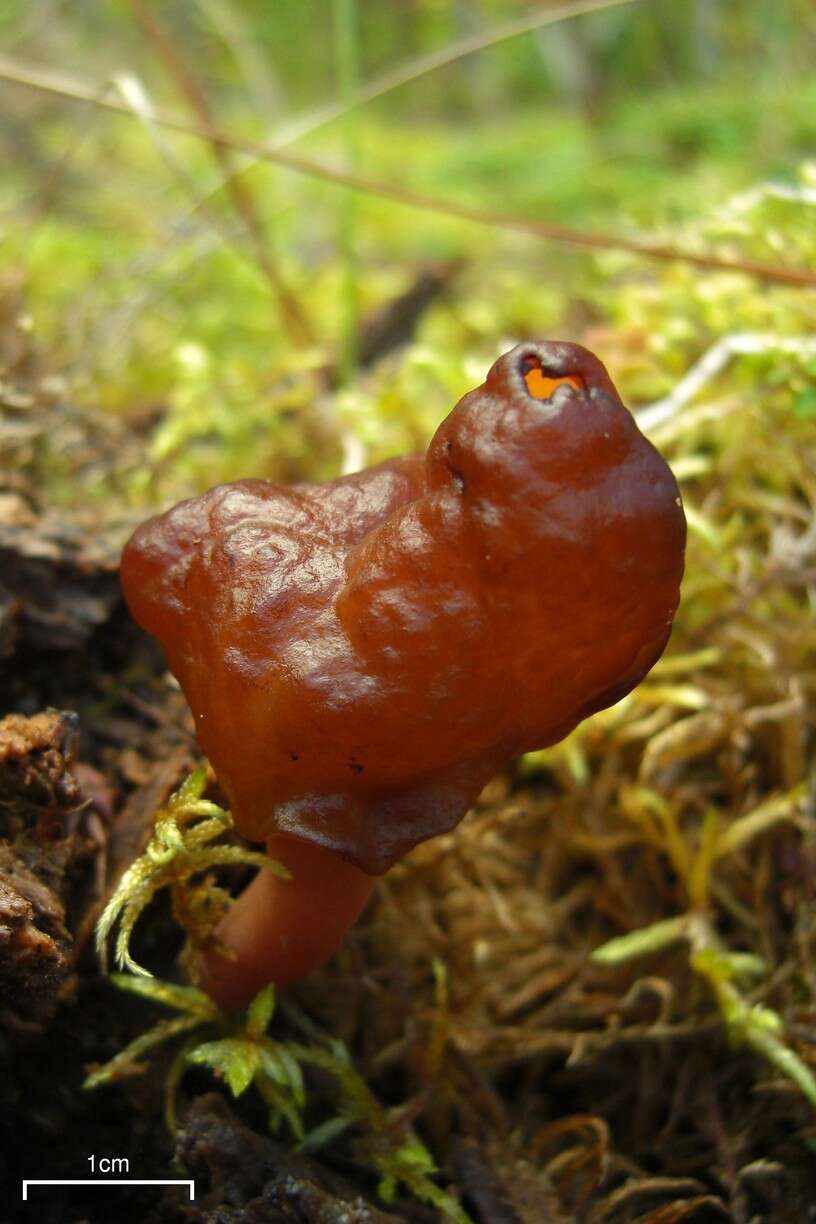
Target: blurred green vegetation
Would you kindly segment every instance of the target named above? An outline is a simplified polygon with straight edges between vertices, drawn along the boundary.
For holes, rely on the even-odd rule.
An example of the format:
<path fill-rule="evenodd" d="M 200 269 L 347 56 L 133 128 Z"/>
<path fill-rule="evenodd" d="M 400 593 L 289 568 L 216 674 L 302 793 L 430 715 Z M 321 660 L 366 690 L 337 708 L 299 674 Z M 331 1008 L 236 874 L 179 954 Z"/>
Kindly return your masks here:
<path fill-rule="evenodd" d="M 591 339 L 635 402 L 663 394 L 710 342 L 737 328 L 813 331 L 813 294 L 726 274 L 609 253 L 599 256 L 358 192 L 351 236 L 343 212 L 344 189 L 264 163 L 249 164 L 240 177 L 259 217 L 264 251 L 306 315 L 311 337 L 292 339 L 242 216 L 206 141 L 161 129 L 149 120 L 154 107 L 197 119 L 135 12 L 148 6 L 115 1 L 76 6 L 18 0 L 4 9 L 1 52 L 18 62 L 42 64 L 131 101 L 135 114 L 122 116 L 8 83 L 2 85 L 6 170 L 0 188 L 4 284 L 30 315 L 34 343 L 74 400 L 152 420 L 142 462 L 125 473 L 131 497 L 160 499 L 243 473 L 285 478 L 332 475 L 350 452 L 363 462 L 421 444 L 458 395 L 477 382 L 497 352 L 523 336 L 552 334 Z M 773 199 L 734 213 L 729 198 L 765 180 L 811 184 L 816 131 L 816 82 L 810 70 L 816 39 L 814 10 L 803 0 L 740 4 L 717 0 L 659 0 L 615 7 L 518 35 L 423 75 L 298 139 L 296 150 L 335 167 L 347 164 L 350 125 L 359 172 L 448 200 L 620 235 L 640 234 L 729 255 L 813 267 L 812 205 Z M 338 96 L 332 5 L 311 0 L 292 5 L 177 0 L 151 9 L 184 72 L 194 74 L 220 127 L 272 142 Z M 535 13 L 535 5 L 507 0 L 359 0 L 357 49 L 364 83 L 410 59 L 441 51 Z M 333 392 L 320 375 L 328 363 L 341 363 L 348 323 L 350 258 L 363 315 L 395 298 L 430 261 L 463 261 L 448 293 L 425 313 L 411 342 Z M 801 375 L 796 384 L 798 413 L 808 413 L 813 389 Z"/>

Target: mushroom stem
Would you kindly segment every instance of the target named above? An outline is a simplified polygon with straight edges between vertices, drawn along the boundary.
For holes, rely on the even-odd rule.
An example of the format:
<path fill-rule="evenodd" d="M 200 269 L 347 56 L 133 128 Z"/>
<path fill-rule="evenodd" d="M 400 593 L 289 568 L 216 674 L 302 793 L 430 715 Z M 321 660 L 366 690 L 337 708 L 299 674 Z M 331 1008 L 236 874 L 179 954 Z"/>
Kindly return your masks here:
<path fill-rule="evenodd" d="M 376 879 L 343 859 L 336 853 L 296 838 L 277 834 L 267 841 L 268 854 L 287 868 L 292 878 L 284 880 L 263 869 L 238 898 L 216 928 L 211 947 L 203 953 L 199 965 L 199 984 L 224 1010 L 243 1008 L 269 981 L 281 986 L 302 978 L 329 959 L 365 906 Z"/>

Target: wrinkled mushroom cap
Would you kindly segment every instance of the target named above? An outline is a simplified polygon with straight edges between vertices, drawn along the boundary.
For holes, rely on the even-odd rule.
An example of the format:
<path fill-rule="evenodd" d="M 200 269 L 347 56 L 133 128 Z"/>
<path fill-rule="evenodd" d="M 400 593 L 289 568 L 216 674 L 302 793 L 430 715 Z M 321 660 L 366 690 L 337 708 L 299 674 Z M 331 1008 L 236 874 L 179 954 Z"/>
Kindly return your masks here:
<path fill-rule="evenodd" d="M 555 743 L 590 713 L 616 702 L 644 676 L 664 650 L 678 601 L 686 527 L 676 482 L 662 457 L 639 431 L 597 358 L 576 344 L 527 342 L 497 360 L 482 386 L 465 396 L 438 429 L 426 455 L 396 459 L 325 484 L 277 485 L 254 479 L 218 487 L 144 523 L 125 547 L 122 584 L 135 619 L 161 641 L 194 713 L 199 740 L 231 802 L 237 828 L 254 841 L 283 831 L 328 848 L 374 874 L 385 870 L 414 844 L 454 826 L 495 771 L 519 753 Z"/>

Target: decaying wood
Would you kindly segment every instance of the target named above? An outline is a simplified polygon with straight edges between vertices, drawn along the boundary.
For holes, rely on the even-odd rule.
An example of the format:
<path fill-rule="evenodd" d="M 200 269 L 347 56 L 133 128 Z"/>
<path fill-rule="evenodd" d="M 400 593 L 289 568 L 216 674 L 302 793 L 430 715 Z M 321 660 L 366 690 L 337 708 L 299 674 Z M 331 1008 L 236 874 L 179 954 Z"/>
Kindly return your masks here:
<path fill-rule="evenodd" d="M 77 718 L 71 713 L 49 710 L 27 718 L 13 714 L 0 722 L 0 860 L 0 1004 L 8 1019 L 16 1015 L 39 1020 L 49 1012 L 70 969 L 71 935 L 66 922 L 67 873 L 77 853 L 72 818 L 82 804 L 82 792 L 72 772 L 77 743 Z"/>
<path fill-rule="evenodd" d="M 41 515 L 22 491 L 0 489 L 0 668 L 19 650 L 30 652 L 63 652 L 82 648 L 94 632 L 108 620 L 120 599 L 117 572 L 119 545 L 126 529 L 100 532 L 97 525 L 52 510 Z"/>
<path fill-rule="evenodd" d="M 14 838 L 50 814 L 55 821 L 60 815 L 71 811 L 81 802 L 80 789 L 72 770 L 76 756 L 78 732 L 78 717 L 73 711 L 47 710 L 29 717 L 12 714 L 0 720 L 0 836 Z"/>
<path fill-rule="evenodd" d="M 333 1224 L 395 1224 L 406 1219 L 370 1206 L 338 1177 L 305 1156 L 293 1151 L 289 1145 L 261 1136 L 239 1122 L 221 1097 L 212 1093 L 195 1099 L 177 1139 L 177 1156 L 186 1170 L 196 1179 L 197 1193 L 195 1206 L 185 1205 L 182 1210 L 169 1201 L 151 1216 L 148 1224 L 204 1224 L 217 1218 L 233 1224 Z M 421 1209 L 412 1219 L 430 1219 Z"/>
<path fill-rule="evenodd" d="M 71 937 L 65 923 L 65 905 L 59 894 L 23 863 L 8 844 L 0 842 L 0 1013 L 7 1018 L 9 1011 L 30 1017 L 43 1011 L 43 1003 L 55 996 L 68 971 Z"/>

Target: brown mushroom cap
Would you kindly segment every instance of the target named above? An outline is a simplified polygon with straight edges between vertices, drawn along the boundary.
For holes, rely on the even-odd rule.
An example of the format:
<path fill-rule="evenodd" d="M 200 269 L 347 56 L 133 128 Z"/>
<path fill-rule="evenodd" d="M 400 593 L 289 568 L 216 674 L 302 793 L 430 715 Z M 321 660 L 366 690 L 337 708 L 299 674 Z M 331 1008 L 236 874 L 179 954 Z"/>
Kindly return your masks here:
<path fill-rule="evenodd" d="M 638 683 L 664 650 L 679 597 L 686 527 L 676 483 L 665 461 L 640 433 L 598 359 L 576 344 L 526 342 L 497 360 L 482 386 L 464 397 L 440 427 L 425 456 L 403 457 L 325 484 L 276 485 L 253 479 L 218 487 L 144 523 L 129 541 L 122 560 L 122 586 L 136 621 L 158 637 L 193 709 L 199 740 L 231 803 L 237 829 L 254 841 L 285 833 L 335 852 L 370 873 L 381 873 L 416 843 L 455 826 L 494 771 L 519 753 L 557 742 L 587 715 L 613 703 Z"/>

